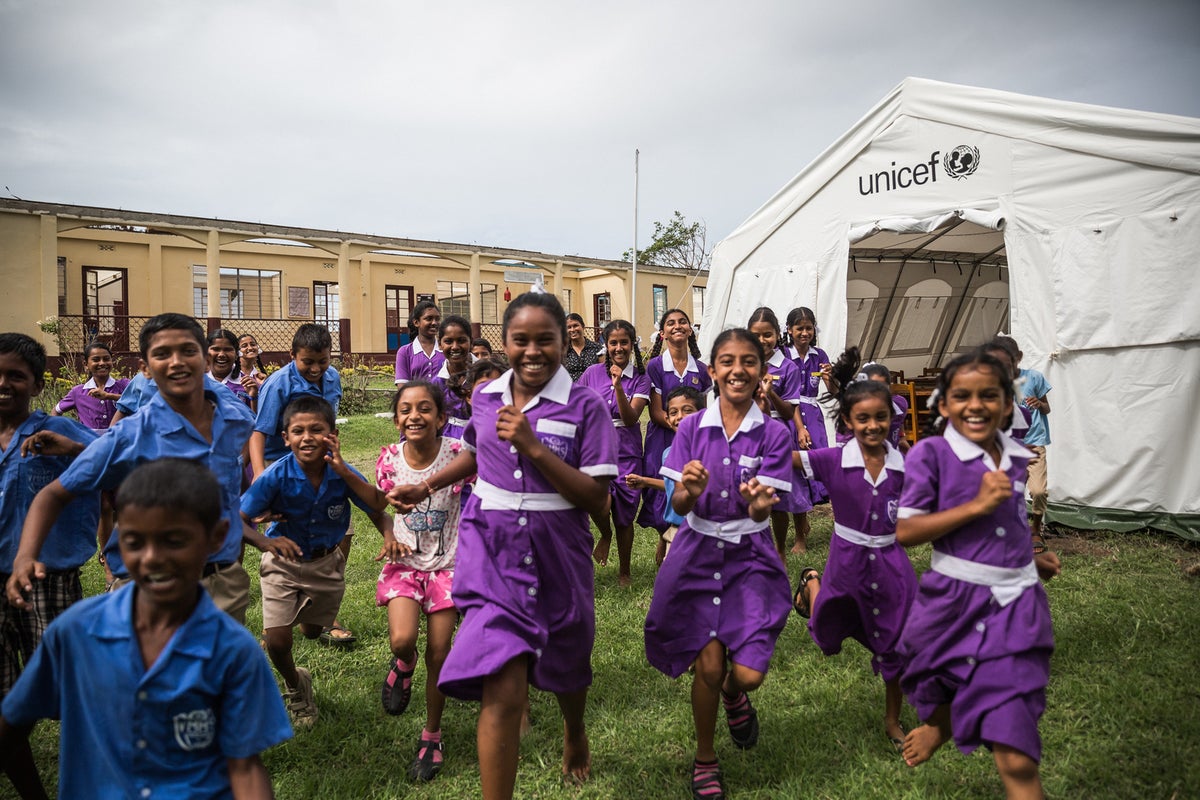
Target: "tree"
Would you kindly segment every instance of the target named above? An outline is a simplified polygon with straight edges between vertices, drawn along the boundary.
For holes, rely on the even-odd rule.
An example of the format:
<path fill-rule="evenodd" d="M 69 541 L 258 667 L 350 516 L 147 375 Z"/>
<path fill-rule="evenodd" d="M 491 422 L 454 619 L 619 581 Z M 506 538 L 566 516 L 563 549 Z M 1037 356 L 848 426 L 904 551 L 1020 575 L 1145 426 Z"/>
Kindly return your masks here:
<path fill-rule="evenodd" d="M 671 220 L 666 223 L 655 221 L 651 244 L 638 252 L 638 263 L 683 269 L 693 271 L 709 269 L 711 253 L 706 241 L 706 224 L 700 220 L 689 224 L 682 213 L 676 210 Z M 622 259 L 629 262 L 632 254 L 632 248 L 624 252 Z"/>

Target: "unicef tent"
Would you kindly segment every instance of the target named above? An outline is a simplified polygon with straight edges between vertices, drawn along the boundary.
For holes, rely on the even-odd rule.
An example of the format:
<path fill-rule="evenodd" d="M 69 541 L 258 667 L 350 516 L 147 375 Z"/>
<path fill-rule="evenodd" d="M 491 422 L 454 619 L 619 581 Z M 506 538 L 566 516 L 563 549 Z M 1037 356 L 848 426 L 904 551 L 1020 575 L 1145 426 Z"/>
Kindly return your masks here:
<path fill-rule="evenodd" d="M 769 304 L 782 318 L 797 304 L 814 308 L 819 322 L 819 342 L 832 356 L 850 342 L 893 369 L 917 376 L 1001 331 L 1012 332 L 1025 354 L 1023 365 L 1043 371 L 1051 384 L 1050 519 L 1079 527 L 1131 529 L 1148 525 L 1200 541 L 1200 322 L 1200 120 L 1079 104 L 909 78 L 714 249 L 701 331 L 705 349 L 722 328 L 744 324 L 755 307 Z"/>

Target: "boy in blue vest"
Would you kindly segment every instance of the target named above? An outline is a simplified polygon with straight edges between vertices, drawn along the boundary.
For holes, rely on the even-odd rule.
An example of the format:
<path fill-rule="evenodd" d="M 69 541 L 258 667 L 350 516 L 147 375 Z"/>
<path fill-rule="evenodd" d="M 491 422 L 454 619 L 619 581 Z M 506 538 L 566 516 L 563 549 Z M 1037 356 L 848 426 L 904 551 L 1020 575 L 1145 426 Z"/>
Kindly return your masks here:
<path fill-rule="evenodd" d="M 115 503 L 121 557 L 134 583 L 76 604 L 54 622 L 0 711 L 0 760 L 26 740 L 34 724 L 41 718 L 60 718 L 59 798 L 164 797 L 272 798 L 271 782 L 258 754 L 293 735 L 269 667 L 252 635 L 215 606 L 199 580 L 211 554 L 223 548 L 228 520 L 221 516 L 221 488 L 211 472 L 193 460 L 163 459 L 138 466 L 118 490 Z M 22 797 L 44 797 L 35 766 L 14 776 Z"/>
<path fill-rule="evenodd" d="M 284 681 L 288 710 L 297 726 L 310 727 L 318 717 L 309 671 L 295 665 L 292 654 L 294 626 L 298 624 L 304 637 L 314 640 L 334 621 L 345 590 L 345 556 L 339 547 L 351 526 L 351 501 L 367 513 L 385 536 L 387 498 L 341 458 L 333 408 L 323 398 L 304 394 L 292 400 L 282 413 L 283 439 L 291 451 L 268 467 L 241 497 L 242 514 L 248 523 L 265 515 L 277 520 L 267 529 L 266 538 L 275 545 L 262 556 L 260 574 L 263 608 L 264 640 L 269 657 Z"/>
<path fill-rule="evenodd" d="M 242 475 L 242 455 L 254 421 L 250 410 L 229 391 L 207 377 L 207 343 L 202 329 L 194 319 L 177 313 L 164 313 L 147 320 L 139 336 L 139 348 L 158 393 L 133 415 L 111 426 L 108 432 L 90 444 L 63 473 L 35 496 L 27 514 L 12 572 L 6 587 L 9 601 L 19 608 L 27 607 L 26 595 L 34 591 L 34 582 L 44 577 L 46 567 L 38 560 L 51 527 L 72 500 L 83 493 L 114 490 L 139 464 L 165 457 L 193 459 L 209 468 L 221 484 L 220 509 L 228 523 L 225 543 L 209 557 L 202 580 L 217 606 L 242 623 L 249 600 L 249 579 L 239 560 L 244 529 L 239 506 Z M 109 567 L 116 578 L 124 575 L 114 532 L 105 551 Z M 45 431 L 32 437 L 47 452 L 59 452 L 60 443 Z"/>

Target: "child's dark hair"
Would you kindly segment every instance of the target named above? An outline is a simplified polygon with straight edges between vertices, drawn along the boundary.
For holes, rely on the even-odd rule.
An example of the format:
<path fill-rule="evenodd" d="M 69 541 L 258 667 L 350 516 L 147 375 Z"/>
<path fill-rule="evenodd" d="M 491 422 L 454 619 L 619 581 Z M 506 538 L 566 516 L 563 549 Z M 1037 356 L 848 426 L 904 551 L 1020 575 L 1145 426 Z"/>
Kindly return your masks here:
<path fill-rule="evenodd" d="M 410 335 L 410 340 L 415 340 L 418 335 L 418 327 L 417 322 L 425 312 L 430 309 L 440 312 L 436 303 L 431 300 L 422 300 L 415 305 L 408 319 L 407 325 Z"/>
<path fill-rule="evenodd" d="M 677 397 L 685 397 L 693 402 L 697 410 L 704 408 L 705 404 L 703 395 L 693 387 L 685 385 L 679 385 L 667 393 L 663 401 L 664 411 L 670 404 L 671 400 Z"/>
<path fill-rule="evenodd" d="M 762 305 L 753 311 L 747 323 L 746 328 L 748 331 L 754 323 L 765 322 L 771 325 L 774 329 L 776 334 L 777 348 L 784 346 L 784 335 L 781 329 L 777 316 L 771 308 Z"/>
<path fill-rule="evenodd" d="M 1022 352 L 1016 340 L 1010 336 L 999 334 L 992 338 L 992 342 L 1000 345 L 1006 347 L 1013 357 L 1014 366 L 1018 363 L 1022 355 Z"/>
<path fill-rule="evenodd" d="M 281 415 L 281 431 L 286 429 L 289 425 L 292 417 L 298 414 L 311 414 L 320 416 L 329 426 L 332 431 L 336 426 L 336 414 L 331 404 L 323 398 L 312 394 L 303 394 L 289 401 Z"/>
<path fill-rule="evenodd" d="M 609 336 L 618 331 L 623 331 L 628 334 L 634 358 L 635 370 L 638 375 L 645 372 L 640 350 L 638 346 L 636 330 L 632 324 L 625 320 L 618 319 L 610 322 L 603 328 L 601 339 L 605 346 L 605 364 L 606 370 L 612 367 L 612 360 L 608 350 L 607 343 Z"/>
<path fill-rule="evenodd" d="M 236 354 L 239 350 L 238 337 L 232 332 L 227 329 L 219 328 L 208 334 L 207 341 L 209 346 L 222 339 L 229 343 L 233 348 Z M 235 356 L 232 370 L 226 380 L 237 380 L 241 374 L 239 357 Z"/>
<path fill-rule="evenodd" d="M 817 335 L 816 330 L 817 324 L 814 311 L 807 307 L 796 307 L 789 312 L 786 319 L 786 324 L 788 331 L 784 345 L 791 346 L 793 343 L 791 338 L 790 329 L 795 326 L 804 321 L 808 321 L 812 323 L 814 328 L 814 334 L 810 344 L 811 347 L 817 347 Z"/>
<path fill-rule="evenodd" d="M 465 400 L 470 398 L 475 385 L 483 376 L 493 372 L 502 374 L 507 368 L 498 357 L 493 356 L 476 360 L 469 365 L 466 370 L 453 378 L 449 385 L 453 393 L 461 399 Z"/>
<path fill-rule="evenodd" d="M 566 315 L 561 304 L 555 295 L 543 292 L 526 292 L 516 297 L 506 308 L 502 321 L 502 337 L 506 340 L 509 323 L 520 309 L 531 306 L 543 309 L 556 321 L 561 332 L 563 346 L 565 347 L 568 340 L 566 328 Z"/>
<path fill-rule="evenodd" d="M 569 314 L 568 313 L 566 319 L 569 321 L 573 320 L 578 322 L 582 326 L 586 328 L 586 324 L 584 318 L 579 313 L 573 312 Z"/>
<path fill-rule="evenodd" d="M 43 382 L 47 358 L 45 348 L 35 340 L 27 335 L 13 332 L 0 333 L 0 354 L 14 354 L 28 365 L 35 382 Z"/>
<path fill-rule="evenodd" d="M 459 327 L 469 339 L 471 335 L 471 322 L 464 317 L 457 315 L 450 315 L 442 318 L 438 331 L 438 338 L 439 340 L 446 335 L 446 331 L 451 327 Z"/>
<path fill-rule="evenodd" d="M 485 338 L 476 338 L 472 340 L 471 345 L 472 349 L 481 346 L 485 348 L 489 354 L 493 354 L 494 350 L 490 342 Z"/>
<path fill-rule="evenodd" d="M 131 506 L 144 509 L 161 508 L 170 510 L 172 514 L 187 514 L 199 521 L 206 531 L 211 531 L 222 517 L 221 488 L 215 476 L 207 466 L 195 460 L 176 458 L 164 458 L 142 464 L 132 471 L 120 485 L 115 495 L 114 508 L 118 519 L 124 509 Z"/>
<path fill-rule="evenodd" d="M 203 351 L 207 351 L 207 341 L 203 330 L 197 321 L 191 317 L 176 312 L 166 312 L 150 318 L 143 326 L 139 335 L 139 346 L 140 354 L 143 359 L 148 359 L 148 351 L 152 340 L 158 333 L 168 330 L 181 330 L 191 334 Z"/>
<path fill-rule="evenodd" d="M 956 357 L 944 367 L 943 371 L 939 374 L 935 388 L 928 401 L 930 415 L 926 435 L 941 435 L 946 421 L 940 416 L 938 406 L 939 400 L 946 397 L 956 375 L 965 368 L 982 366 L 988 368 L 996 375 L 1005 396 L 1005 409 L 1011 408 L 1015 397 L 1015 387 L 1006 366 L 982 347 Z M 1007 431 L 1011 423 L 1011 415 L 1006 413 L 1001 421 L 1001 429 Z"/>
<path fill-rule="evenodd" d="M 258 344 L 257 339 L 253 334 L 242 334 L 238 339 L 239 360 L 238 367 L 238 371 L 240 375 L 240 351 L 242 340 L 246 339 L 250 339 L 254 341 L 256 347 L 259 351 L 255 358 L 255 365 L 260 373 L 265 373 L 266 369 L 262 361 L 261 354 L 261 348 Z"/>
<path fill-rule="evenodd" d="M 430 396 L 434 402 L 437 415 L 445 414 L 445 402 L 442 390 L 427 379 L 417 378 L 408 381 L 398 387 L 392 398 L 391 408 L 393 419 L 397 417 L 399 403 L 402 396 L 406 391 L 415 388 L 424 389 Z"/>
<path fill-rule="evenodd" d="M 885 379 L 887 383 L 891 384 L 891 372 L 886 366 L 878 362 L 869 362 L 860 366 L 859 371 L 864 374 L 869 378 L 881 377 Z"/>
<path fill-rule="evenodd" d="M 711 348 L 709 365 L 716 364 L 718 352 L 725 343 L 735 339 L 751 344 L 759 357 L 761 370 L 765 372 L 765 352 L 759 339 L 747 329 L 734 327 L 724 330 L 716 337 Z M 714 394 L 718 394 L 719 390 L 715 381 L 713 385 Z"/>
<path fill-rule="evenodd" d="M 327 327 L 316 323 L 305 323 L 298 328 L 292 340 L 291 352 L 294 357 L 302 348 L 315 352 L 330 351 L 332 347 L 332 337 Z"/>
<path fill-rule="evenodd" d="M 844 433 L 848 431 L 845 421 L 849 416 L 854 406 L 865 398 L 874 397 L 881 399 L 890 410 L 892 401 L 890 385 L 871 379 L 867 369 L 879 366 L 874 364 L 861 365 L 859 347 L 853 346 L 842 353 L 831 367 L 830 378 L 831 390 L 821 399 L 826 400 L 832 399 L 836 406 L 836 427 L 839 432 Z"/>
<path fill-rule="evenodd" d="M 90 355 L 93 350 L 102 350 L 108 353 L 111 358 L 112 354 L 112 349 L 106 344 L 98 340 L 93 340 L 85 346 L 82 354 L 85 364 Z"/>
<path fill-rule="evenodd" d="M 683 314 L 688 321 L 690 330 L 688 340 L 689 352 L 696 361 L 702 359 L 698 344 L 695 329 L 690 327 L 690 317 L 681 309 L 676 308 L 668 310 L 660 317 L 654 343 L 648 356 L 651 360 L 660 355 L 663 347 L 663 330 L 666 321 L 669 316 L 676 313 Z"/>

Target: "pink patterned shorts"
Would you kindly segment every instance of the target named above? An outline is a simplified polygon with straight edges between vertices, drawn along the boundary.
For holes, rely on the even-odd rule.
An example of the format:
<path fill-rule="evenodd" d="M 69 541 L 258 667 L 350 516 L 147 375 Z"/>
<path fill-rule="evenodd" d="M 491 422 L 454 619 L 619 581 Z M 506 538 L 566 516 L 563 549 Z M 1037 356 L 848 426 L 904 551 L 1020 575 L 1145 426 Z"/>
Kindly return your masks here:
<path fill-rule="evenodd" d="M 454 608 L 451 590 L 454 570 L 450 569 L 439 570 L 432 572 L 417 570 L 402 564 L 385 564 L 377 583 L 376 601 L 378 606 L 384 607 L 392 600 L 398 598 L 408 598 L 416 601 L 427 615 L 443 610 Z"/>

